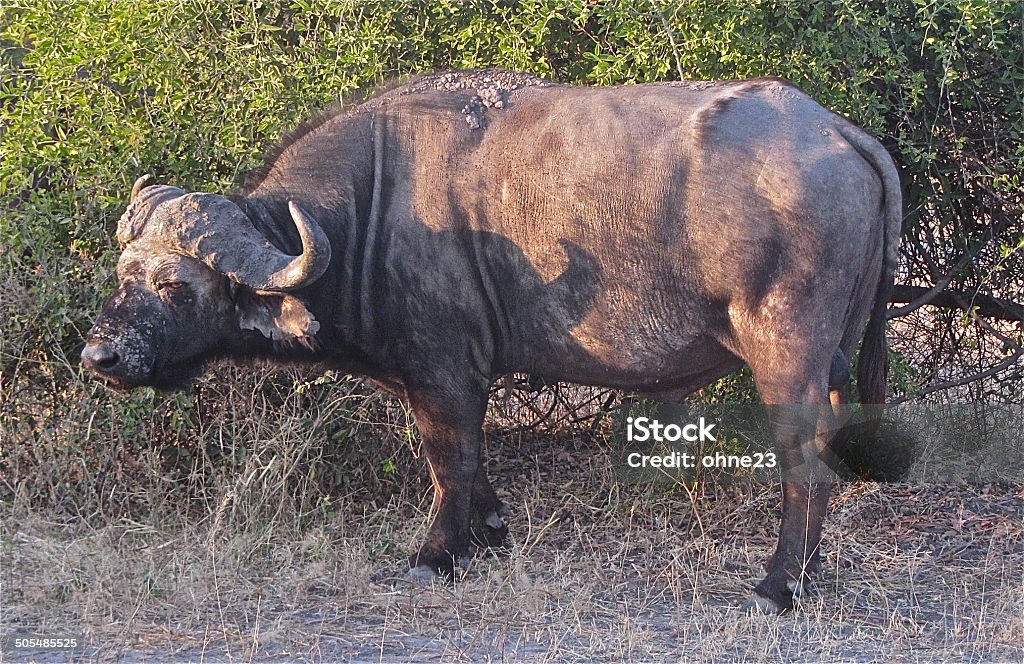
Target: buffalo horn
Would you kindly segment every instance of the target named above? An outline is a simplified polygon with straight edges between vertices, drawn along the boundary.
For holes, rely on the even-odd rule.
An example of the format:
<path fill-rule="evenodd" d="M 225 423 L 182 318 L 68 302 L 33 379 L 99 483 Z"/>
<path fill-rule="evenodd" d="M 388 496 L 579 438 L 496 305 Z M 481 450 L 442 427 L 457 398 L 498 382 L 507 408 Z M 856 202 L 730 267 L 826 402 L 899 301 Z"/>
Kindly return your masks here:
<path fill-rule="evenodd" d="M 294 202 L 289 202 L 289 210 L 302 244 L 302 251 L 297 257 L 285 253 L 270 243 L 236 204 L 224 197 L 212 194 L 193 193 L 185 195 L 179 204 L 180 216 L 170 215 L 165 221 L 165 237 L 175 238 L 181 249 L 232 280 L 260 291 L 282 292 L 301 288 L 320 278 L 328 268 L 331 258 L 331 248 L 328 238 L 318 223 Z"/>
<path fill-rule="evenodd" d="M 152 174 L 145 174 L 136 179 L 133 185 L 130 197 L 130 202 L 134 202 L 142 191 L 149 183 L 153 178 Z"/>
<path fill-rule="evenodd" d="M 284 291 L 300 288 L 318 279 L 328 268 L 331 257 L 331 247 L 328 239 L 318 223 L 293 201 L 288 201 L 289 212 L 301 239 L 303 252 L 289 261 L 286 267 L 269 275 L 268 280 L 261 290 Z"/>

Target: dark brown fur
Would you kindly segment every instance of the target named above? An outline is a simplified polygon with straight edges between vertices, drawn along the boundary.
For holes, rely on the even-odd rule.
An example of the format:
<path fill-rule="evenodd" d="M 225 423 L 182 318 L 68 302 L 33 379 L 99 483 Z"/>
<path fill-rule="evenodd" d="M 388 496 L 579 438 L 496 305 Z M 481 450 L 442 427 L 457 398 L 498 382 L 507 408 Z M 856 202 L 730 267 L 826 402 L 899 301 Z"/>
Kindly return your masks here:
<path fill-rule="evenodd" d="M 332 108 L 291 135 L 261 173 L 235 197 L 200 197 L 206 207 L 276 247 L 240 249 L 246 256 L 200 256 L 200 242 L 175 244 L 159 232 L 183 216 L 176 198 L 128 225 L 137 230 L 121 259 L 119 294 L 104 310 L 82 357 L 95 372 L 126 385 L 157 383 L 161 367 L 198 364 L 210 356 L 260 354 L 283 338 L 287 360 L 361 371 L 409 401 L 414 412 L 436 489 L 436 516 L 424 544 L 409 558 L 412 568 L 451 576 L 456 561 L 476 544 L 494 545 L 504 537 L 503 508 L 487 479 L 481 458 L 481 429 L 490 382 L 510 372 L 678 398 L 747 363 L 771 417 L 783 473 L 783 517 L 778 546 L 752 604 L 775 609 L 789 607 L 818 563 L 821 526 L 831 484 L 804 460 L 825 457 L 845 395 L 846 367 L 869 319 L 858 379 L 866 402 L 882 403 L 885 389 L 884 309 L 895 266 L 900 216 L 899 186 L 892 161 L 877 142 L 785 81 L 685 82 L 605 88 L 558 87 L 525 75 L 490 70 L 429 75 L 401 83 L 355 107 Z M 331 263 L 319 280 L 284 294 L 245 290 L 246 274 L 259 283 L 259 255 L 285 265 L 293 255 L 325 256 L 300 239 L 289 204 L 306 211 L 329 242 Z M 231 240 L 205 218 L 202 242 L 229 249 Z M 168 267 L 182 284 L 163 289 L 154 271 Z M 220 274 L 208 266 L 243 265 L 246 271 Z M 145 317 L 131 307 L 145 302 Z"/>

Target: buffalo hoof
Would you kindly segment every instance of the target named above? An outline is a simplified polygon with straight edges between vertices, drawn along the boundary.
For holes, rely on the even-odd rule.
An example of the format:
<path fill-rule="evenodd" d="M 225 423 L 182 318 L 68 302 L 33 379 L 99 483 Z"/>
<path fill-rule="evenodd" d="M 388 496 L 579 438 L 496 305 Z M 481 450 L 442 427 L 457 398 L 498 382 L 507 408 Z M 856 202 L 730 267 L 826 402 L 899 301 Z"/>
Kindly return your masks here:
<path fill-rule="evenodd" d="M 472 546 L 467 546 L 465 551 L 456 558 L 446 551 L 439 552 L 429 549 L 422 549 L 417 553 L 409 557 L 408 561 L 410 572 L 418 576 L 424 576 L 429 573 L 447 582 L 458 580 L 459 576 L 456 572 L 456 565 L 467 570 L 471 562 L 474 550 Z"/>
<path fill-rule="evenodd" d="M 788 608 L 770 599 L 766 598 L 754 593 L 751 597 L 744 602 L 740 609 L 744 613 L 750 615 L 776 615 L 785 612 Z"/>
<path fill-rule="evenodd" d="M 431 586 L 439 582 L 444 583 L 447 579 L 431 567 L 422 565 L 408 569 L 401 578 L 405 581 L 415 585 L 427 586 Z"/>
<path fill-rule="evenodd" d="M 509 530 L 501 516 L 496 512 L 492 512 L 485 517 L 471 525 L 471 539 L 474 544 L 482 548 L 505 548 Z"/>
<path fill-rule="evenodd" d="M 462 578 L 462 574 L 458 570 L 467 571 L 472 563 L 472 554 L 466 554 L 458 559 L 458 567 L 437 567 L 421 563 L 411 567 L 401 576 L 402 580 L 420 585 L 431 585 L 438 582 L 446 584 L 450 584 Z"/>

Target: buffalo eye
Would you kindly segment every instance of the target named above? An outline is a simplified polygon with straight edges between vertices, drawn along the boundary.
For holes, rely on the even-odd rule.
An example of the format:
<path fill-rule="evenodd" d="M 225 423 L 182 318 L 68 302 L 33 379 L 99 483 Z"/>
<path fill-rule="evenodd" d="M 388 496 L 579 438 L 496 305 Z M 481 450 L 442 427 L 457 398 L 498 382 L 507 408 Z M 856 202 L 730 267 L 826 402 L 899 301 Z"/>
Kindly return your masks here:
<path fill-rule="evenodd" d="M 180 289 L 186 284 L 181 281 L 169 280 L 159 282 L 156 287 L 158 291 L 175 291 Z"/>

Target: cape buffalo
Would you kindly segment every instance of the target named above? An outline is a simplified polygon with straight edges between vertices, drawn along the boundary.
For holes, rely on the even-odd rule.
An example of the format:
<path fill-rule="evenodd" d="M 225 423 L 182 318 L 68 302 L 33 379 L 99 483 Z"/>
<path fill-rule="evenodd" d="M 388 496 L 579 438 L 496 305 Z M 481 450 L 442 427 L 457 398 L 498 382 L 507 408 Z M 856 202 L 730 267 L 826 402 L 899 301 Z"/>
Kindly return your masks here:
<path fill-rule="evenodd" d="M 435 488 L 436 514 L 424 544 L 409 559 L 412 574 L 450 575 L 472 544 L 497 545 L 507 533 L 502 507 L 481 462 L 481 425 L 492 380 L 519 371 L 548 380 L 612 387 L 674 399 L 748 364 L 765 404 L 815 406 L 822 413 L 812 422 L 774 410 L 772 429 L 785 478 L 779 545 L 747 606 L 770 610 L 789 608 L 807 576 L 818 568 L 821 522 L 832 484 L 822 478 L 785 476 L 829 444 L 833 408 L 843 402 L 850 358 L 863 334 L 858 380 L 862 402 L 884 404 L 886 364 L 885 320 L 901 225 L 901 197 L 895 164 L 877 141 L 782 78 L 577 88 L 499 69 L 425 75 L 381 93 L 357 106 L 328 112 L 299 131 L 245 189 L 227 196 L 137 182 L 116 233 L 123 249 L 118 265 L 119 284 L 89 335 L 81 360 L 113 386 L 173 388 L 188 382 L 211 357 L 265 355 L 364 373 L 408 401 L 415 415 Z"/>

